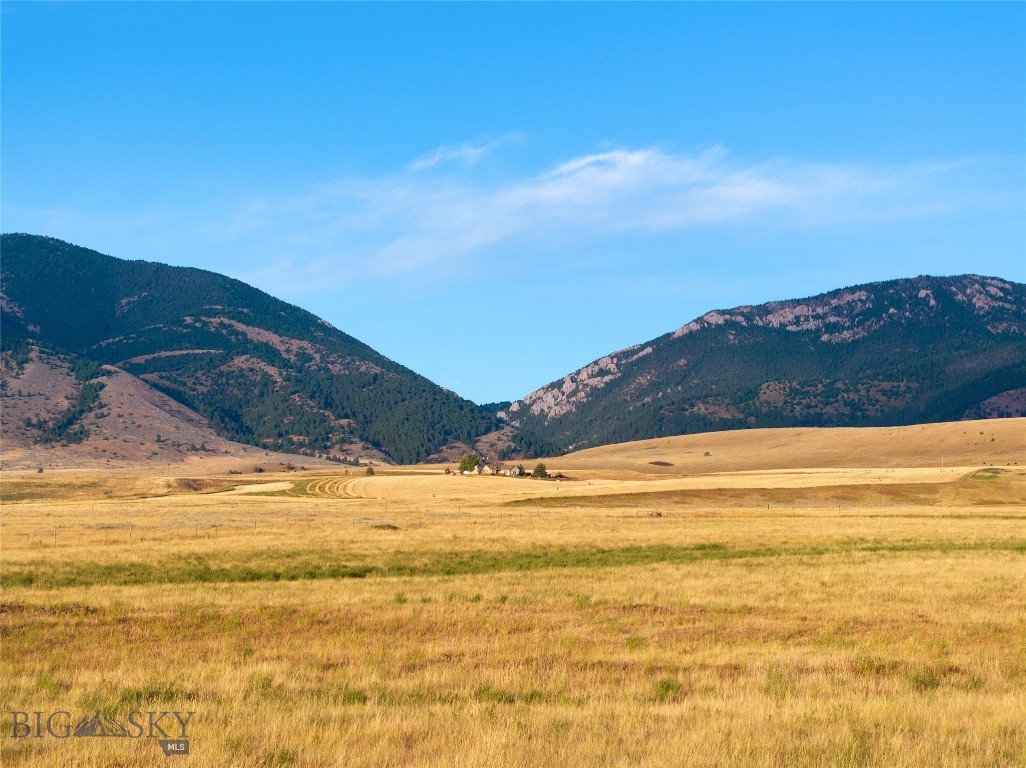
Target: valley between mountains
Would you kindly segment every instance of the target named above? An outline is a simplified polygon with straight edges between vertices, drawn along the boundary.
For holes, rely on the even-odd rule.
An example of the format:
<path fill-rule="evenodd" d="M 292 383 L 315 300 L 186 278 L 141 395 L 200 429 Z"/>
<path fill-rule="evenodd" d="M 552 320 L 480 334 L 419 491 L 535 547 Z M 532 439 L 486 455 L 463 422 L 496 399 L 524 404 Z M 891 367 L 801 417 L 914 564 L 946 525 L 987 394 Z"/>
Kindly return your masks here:
<path fill-rule="evenodd" d="M 9 233 L 2 238 L 2 352 L 3 468 L 196 463 L 227 457 L 272 467 L 454 462 L 470 451 L 492 460 L 509 461 L 655 437 L 769 427 L 871 427 L 1026 415 L 1026 286 L 991 276 L 919 277 L 848 287 L 813 297 L 711 311 L 655 339 L 610 354 L 514 402 L 477 405 L 437 385 L 313 315 L 236 280 L 201 270 L 119 259 L 48 237 Z"/>

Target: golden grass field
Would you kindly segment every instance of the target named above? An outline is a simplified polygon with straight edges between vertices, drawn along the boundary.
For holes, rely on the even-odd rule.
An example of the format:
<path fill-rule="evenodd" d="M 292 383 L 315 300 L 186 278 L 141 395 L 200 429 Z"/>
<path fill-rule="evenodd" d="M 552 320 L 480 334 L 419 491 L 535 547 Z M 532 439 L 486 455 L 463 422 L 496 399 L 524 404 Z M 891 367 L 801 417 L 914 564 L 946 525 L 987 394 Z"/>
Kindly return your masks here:
<path fill-rule="evenodd" d="M 882 430 L 769 430 L 702 435 L 600 448 L 545 462 L 569 480 L 444 476 L 440 467 L 387 468 L 248 474 L 219 465 L 203 476 L 156 471 L 4 473 L 2 491 L 0 762 L 5 766 L 1026 766 L 1026 419 L 1007 419 Z M 166 757 L 152 738 L 12 738 L 13 711 L 68 711 L 74 721 L 100 710 L 122 723 L 131 711 L 189 711 L 190 755 Z"/>

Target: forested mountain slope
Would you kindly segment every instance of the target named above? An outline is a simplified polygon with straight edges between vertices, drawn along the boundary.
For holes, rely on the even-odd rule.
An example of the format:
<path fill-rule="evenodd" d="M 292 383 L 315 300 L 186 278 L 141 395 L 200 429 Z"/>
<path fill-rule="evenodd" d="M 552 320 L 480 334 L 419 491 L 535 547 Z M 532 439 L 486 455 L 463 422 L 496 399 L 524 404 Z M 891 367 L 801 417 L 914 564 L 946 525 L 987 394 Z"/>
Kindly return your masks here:
<path fill-rule="evenodd" d="M 1026 286 L 996 278 L 969 275 L 954 277 L 921 277 L 855 286 L 808 298 L 710 312 L 674 331 L 645 343 L 608 355 L 512 404 L 504 413 L 522 432 L 549 448 L 572 449 L 660 436 L 752 427 L 803 426 L 880 426 L 1026 414 Z"/>
<path fill-rule="evenodd" d="M 392 361 L 310 313 L 231 278 L 203 270 L 118 259 L 47 237 L 10 233 L 1 238 L 0 304 L 6 363 L 42 344 L 97 375 L 88 379 L 103 387 L 97 364 L 115 365 L 206 417 L 217 433 L 232 440 L 273 449 L 351 459 L 369 447 L 397 462 L 418 462 L 452 442 L 468 443 L 496 428 L 495 415 Z M 73 423 L 62 431 L 75 435 Z"/>

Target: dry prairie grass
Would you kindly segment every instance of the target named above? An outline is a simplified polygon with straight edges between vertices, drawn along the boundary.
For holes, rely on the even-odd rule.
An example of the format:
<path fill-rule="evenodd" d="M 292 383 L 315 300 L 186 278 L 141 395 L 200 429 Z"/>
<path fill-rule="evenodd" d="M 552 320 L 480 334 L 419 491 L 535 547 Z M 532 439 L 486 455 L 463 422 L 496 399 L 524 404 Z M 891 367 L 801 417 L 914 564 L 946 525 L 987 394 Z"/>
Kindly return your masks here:
<path fill-rule="evenodd" d="M 1026 471 L 1016 468 L 983 471 L 970 463 L 948 474 L 929 466 L 880 482 L 881 471 L 848 473 L 846 483 L 817 484 L 823 473 L 763 472 L 716 478 L 595 479 L 561 483 L 501 478 L 398 474 L 367 478 L 326 473 L 259 477 L 296 493 L 272 496 L 177 490 L 150 496 L 105 497 L 84 477 L 46 488 L 50 499 L 5 500 L 2 524 L 2 757 L 4 766 L 151 766 L 166 760 L 152 739 L 11 739 L 11 710 L 70 710 L 78 717 L 100 709 L 119 718 L 132 709 L 193 711 L 190 755 L 170 760 L 195 766 L 666 766 L 1026 766 Z M 257 478 L 231 476 L 209 482 L 246 486 Z"/>
<path fill-rule="evenodd" d="M 803 428 L 746 430 L 741 432 L 722 432 L 653 439 L 583 450 L 552 461 L 552 465 L 569 472 L 599 477 L 604 471 L 617 478 L 633 471 L 643 475 L 821 468 L 903 467 L 980 466 L 1026 465 L 1026 417 L 877 428 Z M 661 466 L 652 462 L 666 462 L 670 466 Z"/>

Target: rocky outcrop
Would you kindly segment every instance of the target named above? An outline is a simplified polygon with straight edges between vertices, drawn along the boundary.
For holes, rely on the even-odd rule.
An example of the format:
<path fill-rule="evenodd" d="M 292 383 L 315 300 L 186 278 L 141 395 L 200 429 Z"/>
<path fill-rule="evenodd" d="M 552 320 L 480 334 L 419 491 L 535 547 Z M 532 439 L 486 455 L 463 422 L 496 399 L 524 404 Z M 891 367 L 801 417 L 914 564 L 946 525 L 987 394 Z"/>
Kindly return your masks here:
<path fill-rule="evenodd" d="M 632 439 L 649 436 L 644 430 L 669 430 L 681 414 L 754 425 L 767 413 L 779 419 L 882 419 L 923 405 L 916 400 L 930 389 L 905 380 L 902 368 L 912 359 L 951 353 L 952 364 L 974 376 L 993 365 L 1007 378 L 1022 352 L 1004 352 L 974 369 L 966 363 L 981 344 L 1020 345 L 1026 338 L 1026 287 L 997 278 L 966 275 L 947 278 L 921 277 L 844 288 L 818 296 L 708 312 L 660 338 L 607 355 L 512 404 L 508 410 L 527 427 L 545 432 L 545 426 L 559 420 L 569 437 L 566 445 L 579 443 L 582 432 L 570 423 L 579 420 L 590 424 L 596 409 Z M 946 392 L 964 386 L 951 379 L 945 364 L 933 374 L 934 384 Z M 871 380 L 863 367 L 874 365 L 877 356 L 892 368 Z M 1003 414 L 1010 408 L 1003 399 L 972 412 Z M 648 424 L 637 435 L 629 432 L 634 412 Z M 763 369 L 767 352 L 776 359 L 776 376 Z M 855 354 L 866 356 L 861 368 L 843 367 Z M 761 348 L 761 353 L 745 363 L 745 346 Z M 878 356 L 866 353 L 879 339 L 887 339 Z M 709 358 L 710 345 L 721 345 L 715 365 Z M 787 339 L 793 334 L 804 339 L 799 350 Z M 747 395 L 736 391 L 742 377 L 747 381 Z M 601 433 L 605 423 L 593 427 Z M 917 354 L 917 344 L 927 345 Z M 731 402 L 722 398 L 729 391 Z"/>

